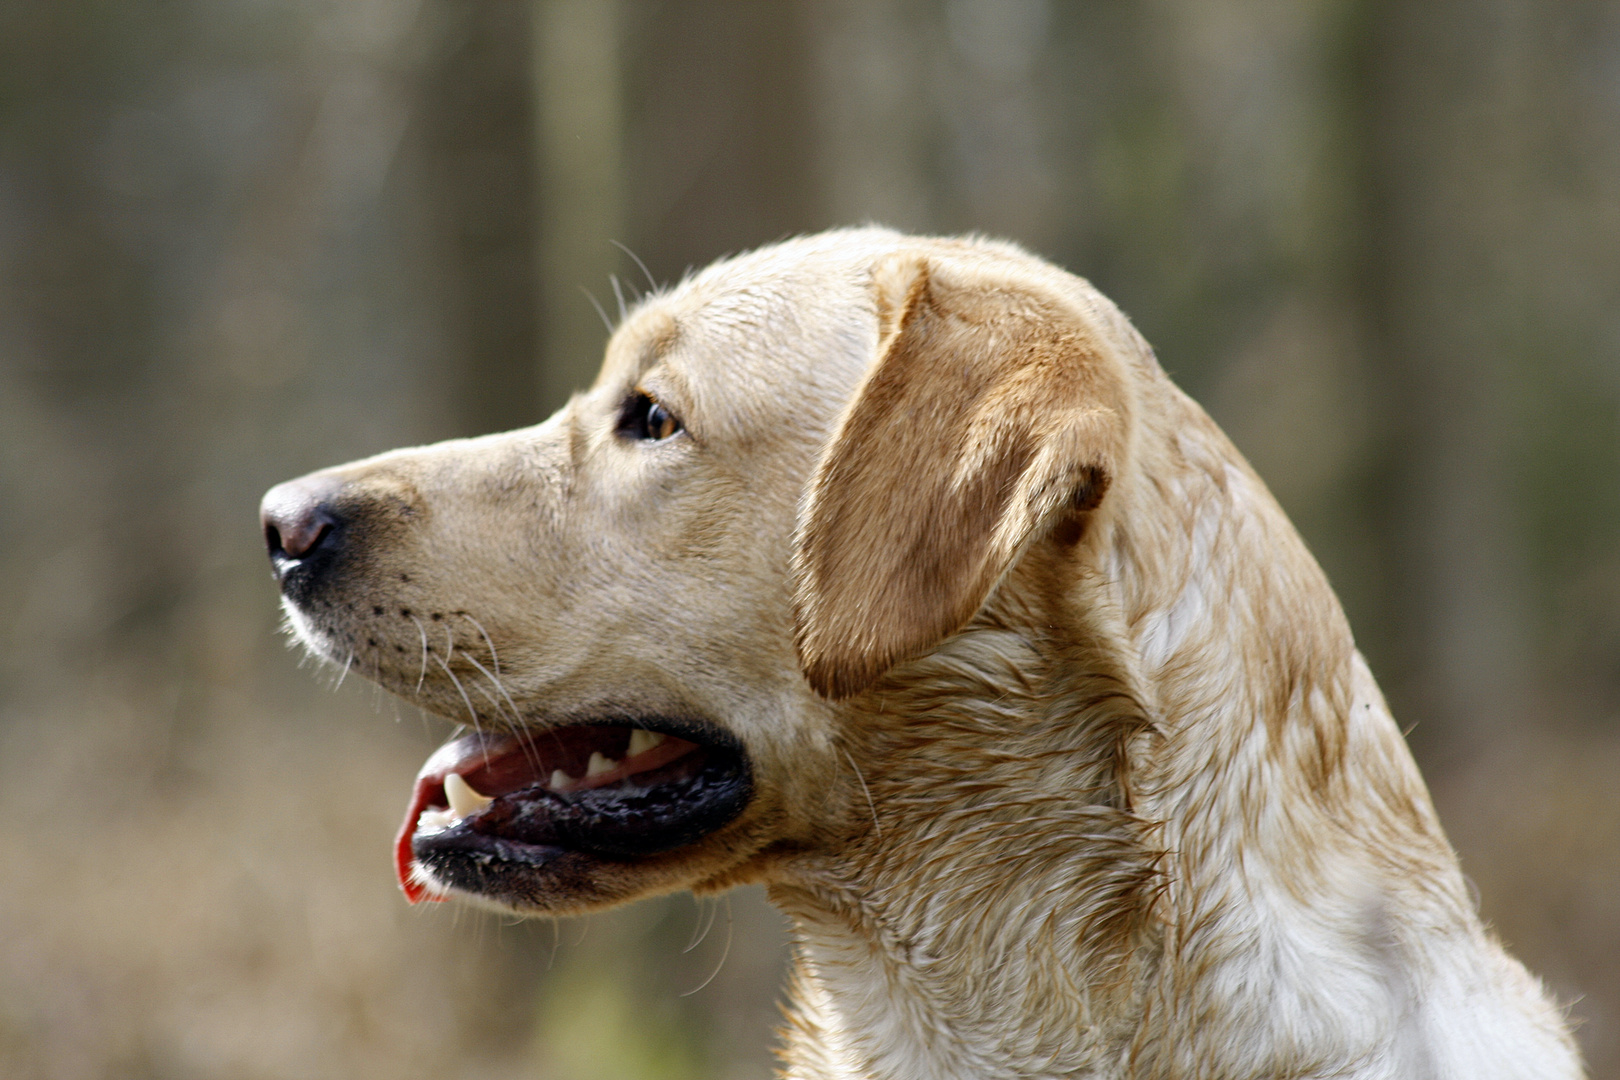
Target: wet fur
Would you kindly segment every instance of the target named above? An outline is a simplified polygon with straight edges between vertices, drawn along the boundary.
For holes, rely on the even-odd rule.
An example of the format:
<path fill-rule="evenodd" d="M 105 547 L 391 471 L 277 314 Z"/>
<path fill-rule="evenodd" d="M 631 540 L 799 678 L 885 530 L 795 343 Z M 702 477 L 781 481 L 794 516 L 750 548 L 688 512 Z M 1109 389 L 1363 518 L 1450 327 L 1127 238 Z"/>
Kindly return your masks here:
<path fill-rule="evenodd" d="M 636 307 L 613 337 L 599 382 L 544 426 L 387 455 L 331 471 L 374 540 L 340 603 L 292 614 L 311 646 L 439 712 L 496 725 L 537 726 L 641 709 L 720 723 L 749 749 L 758 795 L 739 820 L 686 849 L 636 863 L 583 867 L 524 908 L 572 912 L 662 891 L 762 882 L 797 927 L 798 956 L 783 1058 L 787 1077 L 1456 1078 L 1578 1077 L 1581 1070 L 1559 1011 L 1481 925 L 1417 771 L 1325 579 L 1263 484 L 1205 414 L 1173 386 L 1127 320 L 1087 284 L 1008 245 L 857 230 L 795 240 L 719 264 Z M 689 430 L 666 444 L 626 445 L 613 426 L 627 394 L 639 388 L 671 406 Z"/>

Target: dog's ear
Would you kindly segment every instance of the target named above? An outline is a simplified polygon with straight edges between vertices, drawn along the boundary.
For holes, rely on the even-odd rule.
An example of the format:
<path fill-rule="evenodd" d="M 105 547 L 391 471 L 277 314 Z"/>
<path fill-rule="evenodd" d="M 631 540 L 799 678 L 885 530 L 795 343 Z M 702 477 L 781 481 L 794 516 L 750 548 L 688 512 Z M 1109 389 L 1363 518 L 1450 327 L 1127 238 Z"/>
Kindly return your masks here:
<path fill-rule="evenodd" d="M 1038 286 L 974 266 L 913 256 L 890 258 L 873 275 L 880 321 L 879 354 L 823 451 L 802 508 L 794 554 L 796 643 L 802 670 L 815 691 L 835 699 L 862 691 L 897 662 L 920 655 L 966 624 L 1031 540 L 1072 524 L 1100 503 L 1124 452 L 1128 420 L 1121 364 L 1075 303 Z"/>

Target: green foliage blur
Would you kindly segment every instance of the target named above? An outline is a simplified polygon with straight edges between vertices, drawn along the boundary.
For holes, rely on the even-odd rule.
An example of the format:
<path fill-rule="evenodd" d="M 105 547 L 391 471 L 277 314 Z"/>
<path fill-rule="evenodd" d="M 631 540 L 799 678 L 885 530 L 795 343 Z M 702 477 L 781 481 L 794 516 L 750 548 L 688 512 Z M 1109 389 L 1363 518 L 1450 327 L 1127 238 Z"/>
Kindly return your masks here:
<path fill-rule="evenodd" d="M 1091 279 L 1116 299 L 1265 476 L 1325 565 L 1422 764 L 1490 922 L 1573 1009 L 1594 1076 L 1620 1076 L 1620 15 L 1614 0 L 1109 0 L 153 0 L 0 0 L 0 819 L 0 1075 L 10 1078 L 763 1078 L 788 944 L 783 923 L 754 891 L 703 904 L 679 896 L 556 927 L 404 905 L 391 882 L 388 842 L 417 766 L 447 728 L 286 648 L 254 514 L 259 494 L 274 482 L 376 450 L 537 422 L 591 376 L 606 333 L 585 290 L 608 309 L 647 284 L 622 242 L 660 283 L 724 254 L 798 232 L 872 220 L 914 230 L 1005 235 Z"/>

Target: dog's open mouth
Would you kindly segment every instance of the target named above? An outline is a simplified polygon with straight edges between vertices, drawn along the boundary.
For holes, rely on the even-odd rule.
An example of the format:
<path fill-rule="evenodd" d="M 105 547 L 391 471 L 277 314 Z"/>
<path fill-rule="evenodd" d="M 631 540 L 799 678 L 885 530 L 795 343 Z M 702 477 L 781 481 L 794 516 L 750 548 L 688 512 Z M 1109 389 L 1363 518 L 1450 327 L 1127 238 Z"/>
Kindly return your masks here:
<path fill-rule="evenodd" d="M 568 855 L 627 861 L 687 845 L 732 820 L 745 806 L 751 787 L 745 756 L 729 738 L 713 729 L 680 721 L 648 721 L 643 723 L 575 725 L 527 734 L 466 734 L 443 745 L 423 766 L 396 843 L 396 870 L 408 900 L 442 899 L 446 887 L 478 894 L 505 892 L 501 878 L 532 875 Z"/>

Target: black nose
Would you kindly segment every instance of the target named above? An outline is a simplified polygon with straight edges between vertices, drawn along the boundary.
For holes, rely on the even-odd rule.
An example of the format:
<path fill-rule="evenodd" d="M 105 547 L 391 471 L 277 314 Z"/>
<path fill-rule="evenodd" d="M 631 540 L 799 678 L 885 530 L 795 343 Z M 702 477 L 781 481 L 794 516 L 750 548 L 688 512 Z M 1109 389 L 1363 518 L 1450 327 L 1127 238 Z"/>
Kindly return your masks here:
<path fill-rule="evenodd" d="M 315 475 L 283 483 L 271 489 L 261 502 L 260 517 L 269 555 L 278 580 L 284 580 L 293 569 L 335 551 L 344 520 L 333 508 L 332 501 L 343 485 L 337 479 Z"/>

